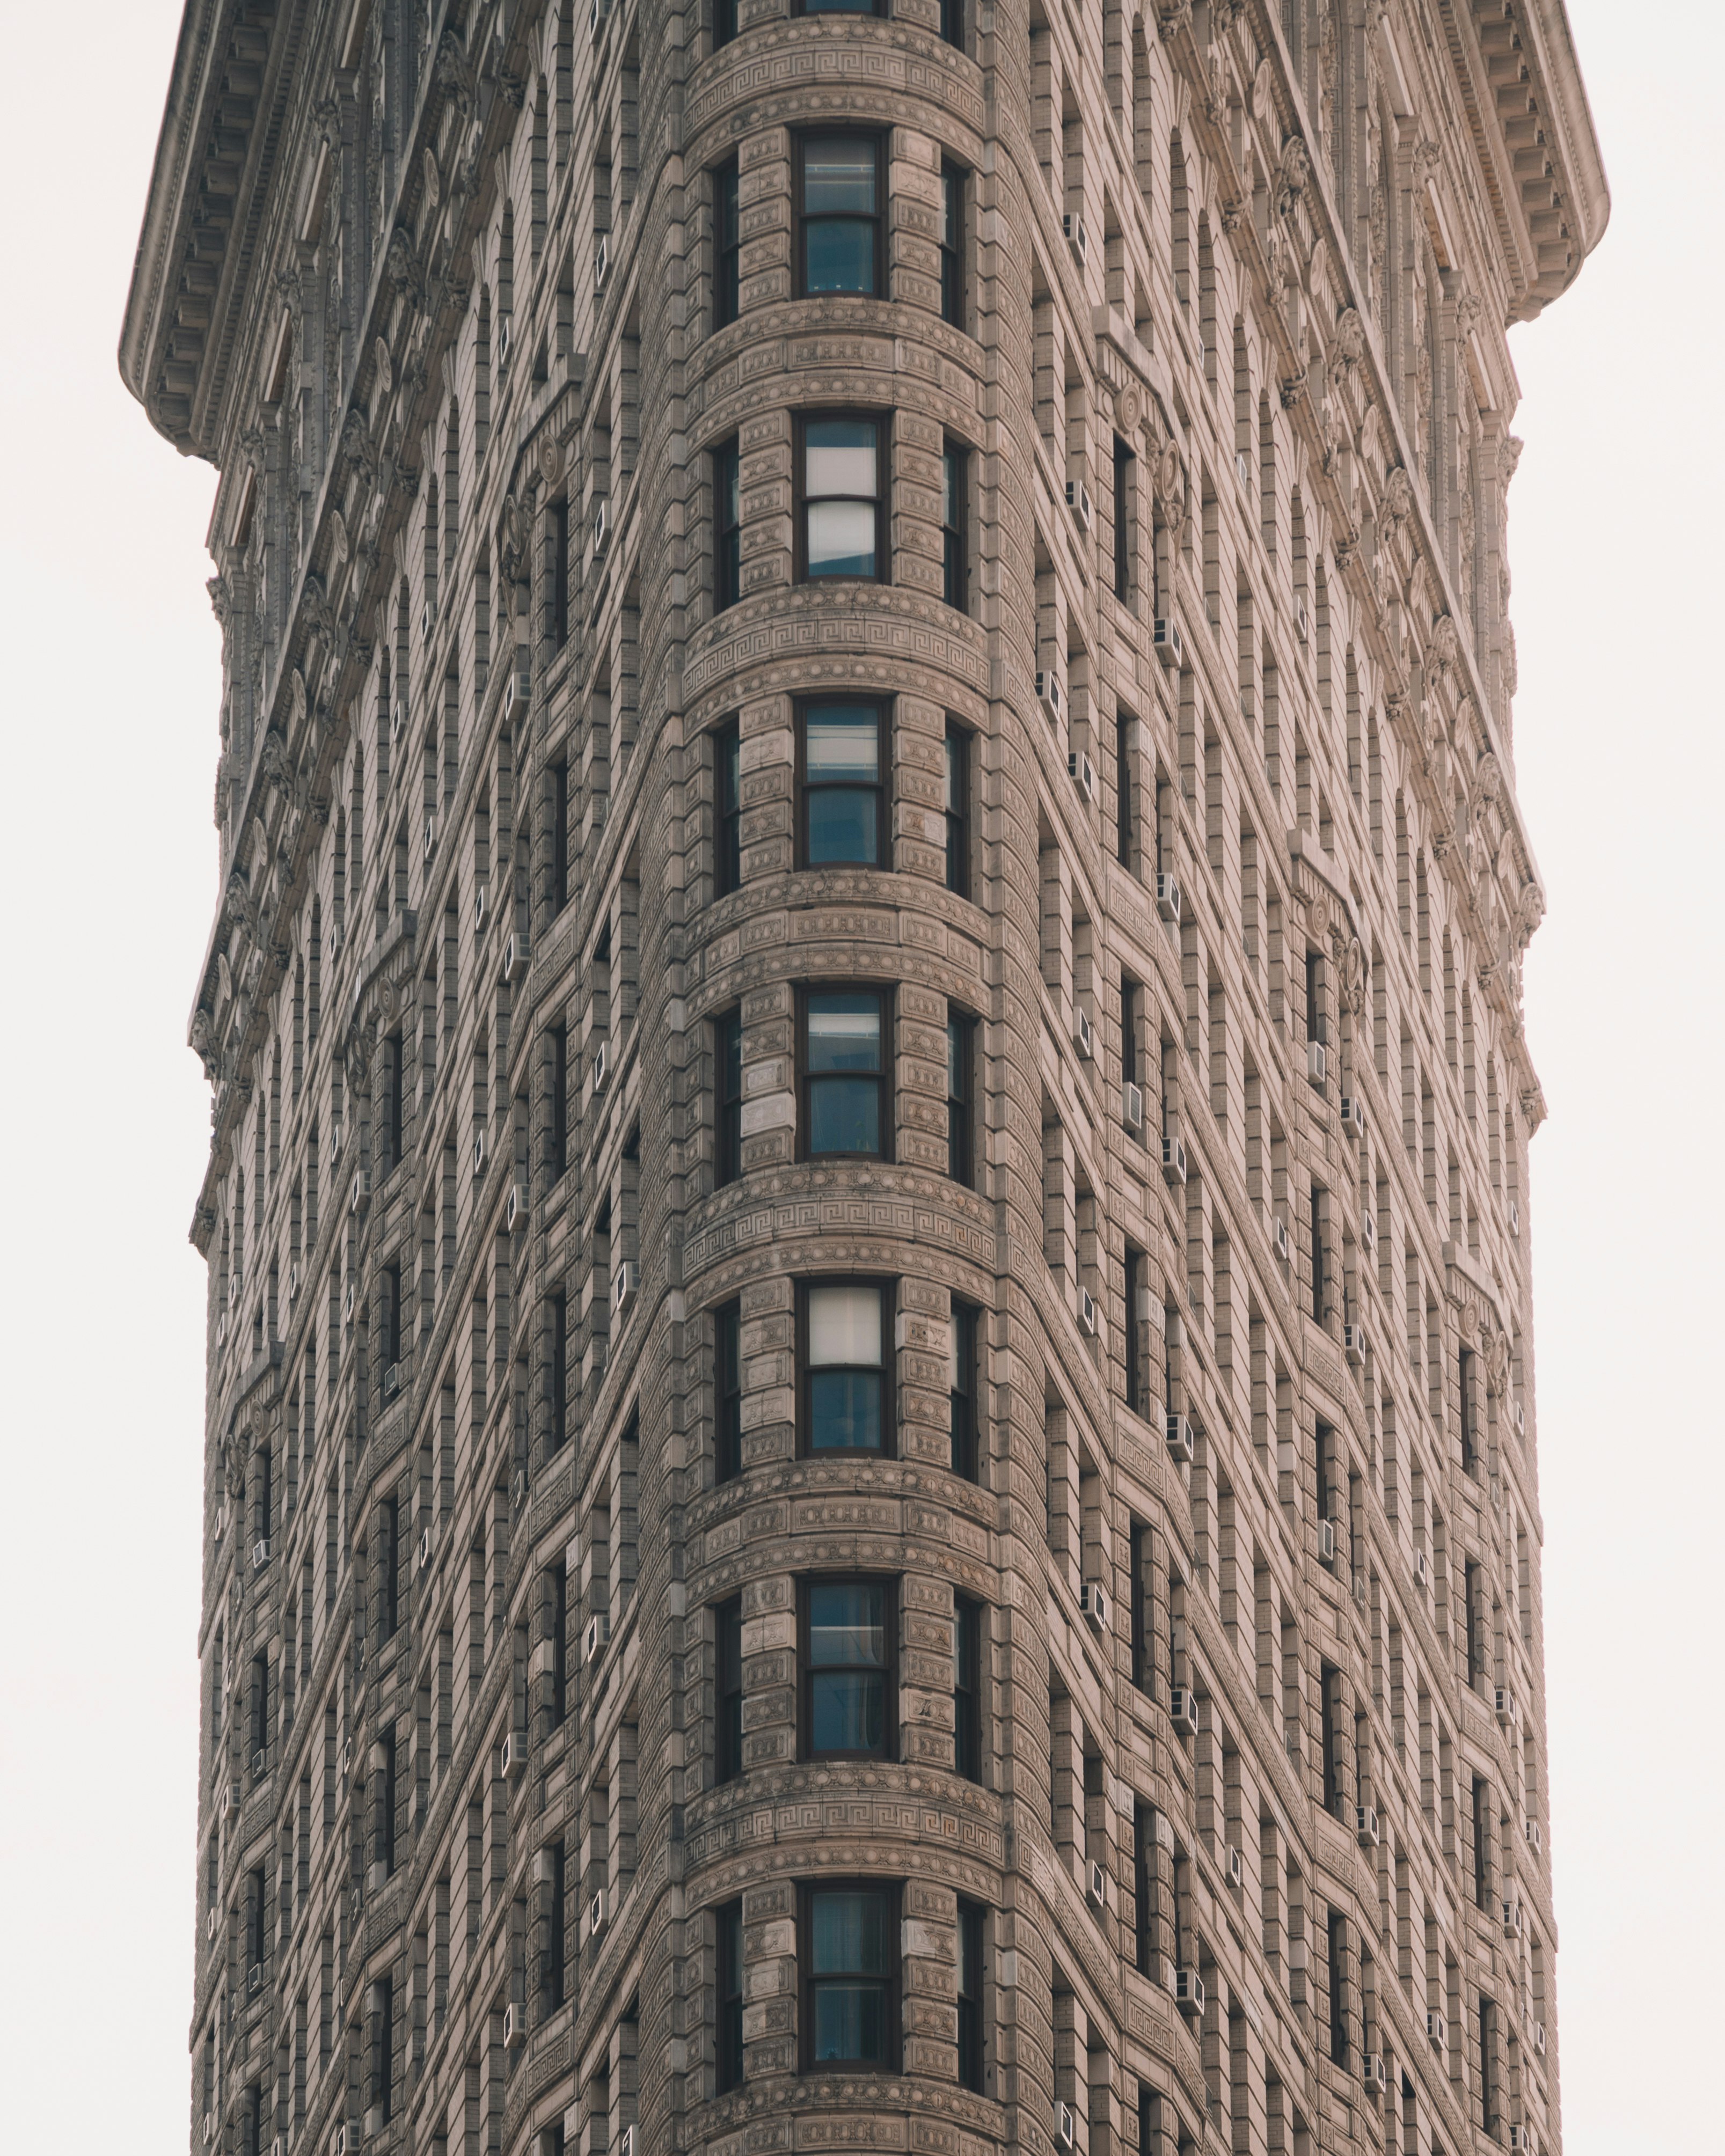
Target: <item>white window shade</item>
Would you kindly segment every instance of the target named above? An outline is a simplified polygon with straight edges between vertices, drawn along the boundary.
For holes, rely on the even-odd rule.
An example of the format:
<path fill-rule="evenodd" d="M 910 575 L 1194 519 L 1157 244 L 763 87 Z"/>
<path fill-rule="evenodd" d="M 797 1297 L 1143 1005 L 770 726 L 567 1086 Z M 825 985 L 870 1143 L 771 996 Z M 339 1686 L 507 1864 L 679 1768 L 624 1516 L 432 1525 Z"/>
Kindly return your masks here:
<path fill-rule="evenodd" d="M 825 1286 L 811 1289 L 809 1299 L 809 1349 L 810 1366 L 880 1366 L 882 1359 L 881 1301 L 879 1289 L 864 1286 Z"/>

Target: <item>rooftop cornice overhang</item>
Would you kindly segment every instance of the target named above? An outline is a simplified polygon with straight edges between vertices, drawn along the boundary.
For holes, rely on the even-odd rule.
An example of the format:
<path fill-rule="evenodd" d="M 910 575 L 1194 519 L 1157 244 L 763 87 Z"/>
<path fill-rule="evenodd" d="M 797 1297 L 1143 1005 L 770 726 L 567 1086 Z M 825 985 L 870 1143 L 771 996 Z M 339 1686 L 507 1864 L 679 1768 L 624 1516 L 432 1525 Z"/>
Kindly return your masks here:
<path fill-rule="evenodd" d="M 297 63 L 313 9 L 312 0 L 186 0 L 122 327 L 118 357 L 122 378 L 160 433 L 184 454 L 216 458 L 229 377 L 261 223 L 278 167 Z"/>
<path fill-rule="evenodd" d="M 1437 11 L 1514 295 L 1509 321 L 1529 320 L 1568 288 L 1606 227 L 1611 203 L 1604 166 L 1563 0 L 1437 0 Z"/>

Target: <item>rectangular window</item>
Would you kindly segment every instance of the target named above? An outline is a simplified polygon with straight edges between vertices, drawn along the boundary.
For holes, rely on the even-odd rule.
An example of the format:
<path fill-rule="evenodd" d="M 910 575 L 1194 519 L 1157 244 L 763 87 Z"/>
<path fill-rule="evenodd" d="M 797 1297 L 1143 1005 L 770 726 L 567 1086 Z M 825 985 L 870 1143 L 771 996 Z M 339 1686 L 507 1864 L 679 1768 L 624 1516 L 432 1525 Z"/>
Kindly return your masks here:
<path fill-rule="evenodd" d="M 950 1015 L 947 1026 L 947 1113 L 948 1127 L 947 1171 L 949 1178 L 966 1188 L 975 1187 L 973 1108 L 976 1019 L 963 1014 Z"/>
<path fill-rule="evenodd" d="M 1464 1471 L 1471 1476 L 1478 1473 L 1478 1455 L 1474 1382 L 1475 1363 L 1474 1351 L 1463 1348 L 1458 1353 L 1459 1412 L 1461 1461 Z"/>
<path fill-rule="evenodd" d="M 551 1656 L 549 1713 L 552 1727 L 562 1727 L 567 1712 L 567 1630 L 568 1606 L 567 1562 L 561 1560 L 548 1568 L 547 1622 L 550 1636 Z"/>
<path fill-rule="evenodd" d="M 375 1982 L 372 2005 L 373 2035 L 371 2101 L 382 2123 L 388 2124 L 393 2114 L 394 2056 L 393 1982 L 388 1975 Z"/>
<path fill-rule="evenodd" d="M 734 1779 L 742 1773 L 742 1605 L 740 1595 L 718 1604 L 716 1613 L 716 1686 L 714 1778 L 716 1784 Z"/>
<path fill-rule="evenodd" d="M 803 418 L 798 423 L 797 468 L 798 523 L 796 574 L 803 580 L 839 578 L 885 581 L 886 575 L 886 490 L 881 482 L 887 424 L 883 418 L 863 415 L 827 415 Z"/>
<path fill-rule="evenodd" d="M 957 1913 L 957 2070 L 960 2086 L 979 2095 L 984 2089 L 983 1963 L 985 1912 L 982 1905 L 960 1898 Z"/>
<path fill-rule="evenodd" d="M 547 1143 L 547 1170 L 553 1184 L 567 1172 L 568 1163 L 568 1068 L 567 1027 L 560 1023 L 549 1029 L 547 1047 L 549 1110 Z"/>
<path fill-rule="evenodd" d="M 898 1993 L 898 1894 L 896 1887 L 856 1881 L 807 1887 L 803 1890 L 801 2025 L 803 2071 L 897 2071 L 899 2064 Z"/>
<path fill-rule="evenodd" d="M 1481 1777 L 1471 1777 L 1471 1817 L 1473 1834 L 1473 1875 L 1476 1906 L 1483 1910 L 1489 1909 L 1491 1901 L 1487 1830 L 1489 1785 Z"/>
<path fill-rule="evenodd" d="M 741 2086 L 744 2078 L 743 2027 L 743 1928 L 742 1902 L 739 1898 L 720 1907 L 716 1916 L 717 1958 L 716 2056 L 716 2092 L 722 2093 Z"/>
<path fill-rule="evenodd" d="M 802 866 L 811 868 L 834 865 L 890 866 L 890 824 L 884 788 L 890 762 L 886 708 L 876 703 L 821 701 L 798 709 L 797 744 L 800 805 L 798 834 Z"/>
<path fill-rule="evenodd" d="M 878 1578 L 822 1579 L 802 1583 L 803 1758 L 892 1758 L 896 1753 L 895 1602 L 893 1583 Z"/>
<path fill-rule="evenodd" d="M 740 726 L 734 719 L 713 730 L 715 819 L 714 897 L 726 896 L 741 886 L 740 829 Z"/>
<path fill-rule="evenodd" d="M 1343 1794 L 1340 1748 L 1341 1679 L 1339 1671 L 1327 1663 L 1321 1665 L 1321 1702 L 1323 1787 L 1325 1810 L 1336 1817 L 1342 1815 Z"/>
<path fill-rule="evenodd" d="M 885 295 L 883 160 L 879 136 L 845 132 L 799 136 L 796 142 L 798 229 L 796 244 L 799 297 L 837 294 Z"/>
<path fill-rule="evenodd" d="M 738 33 L 738 0 L 713 0 L 712 23 L 712 46 L 716 50 L 732 41 Z"/>
<path fill-rule="evenodd" d="M 717 168 L 713 175 L 715 228 L 715 328 L 719 328 L 737 321 L 740 310 L 740 249 L 739 169 L 734 157 Z"/>
<path fill-rule="evenodd" d="M 741 1154 L 742 1091 L 742 1016 L 740 1008 L 724 1014 L 714 1023 L 714 1042 L 716 1100 L 715 1187 L 719 1188 L 737 1179 L 742 1173 Z"/>
<path fill-rule="evenodd" d="M 968 536 L 969 452 L 964 446 L 947 440 L 943 448 L 942 532 L 943 596 L 946 603 L 961 612 L 968 612 Z"/>
<path fill-rule="evenodd" d="M 550 504 L 547 514 L 550 634 L 555 649 L 561 650 L 567 642 L 569 613 L 569 506 L 566 496 Z"/>
<path fill-rule="evenodd" d="M 567 761 L 560 760 L 551 766 L 548 772 L 551 872 L 551 902 L 553 914 L 561 913 L 568 902 L 568 769 Z"/>
<path fill-rule="evenodd" d="M 1321 1324 L 1324 1322 L 1326 1309 L 1326 1266 L 1322 1224 L 1322 1193 L 1315 1182 L 1311 1188 L 1310 1207 L 1310 1225 L 1312 1251 L 1312 1307 L 1313 1318 Z"/>
<path fill-rule="evenodd" d="M 953 1473 L 969 1481 L 978 1481 L 978 1431 L 977 1353 L 978 1313 L 972 1306 L 954 1300 L 949 1325 L 949 1379 L 951 1464 Z"/>
<path fill-rule="evenodd" d="M 1332 1908 L 1327 1914 L 1327 1942 L 1329 2035 L 1330 2055 L 1332 2063 L 1345 2068 L 1348 2062 L 1348 2029 L 1343 1976 L 1343 1967 L 1346 1940 L 1345 1919 L 1341 1912 Z"/>
<path fill-rule="evenodd" d="M 804 1155 L 810 1158 L 834 1156 L 891 1158 L 891 1134 L 886 1075 L 889 1060 L 887 996 L 875 990 L 822 989 L 805 991 L 803 999 L 803 1127 Z"/>
<path fill-rule="evenodd" d="M 1136 721 L 1123 711 L 1117 716 L 1116 783 L 1117 798 L 1116 839 L 1117 860 L 1129 869 L 1133 865 L 1137 808 L 1137 788 L 1134 779 L 1132 748 Z"/>
<path fill-rule="evenodd" d="M 954 1596 L 954 1770 L 965 1780 L 979 1784 L 983 1779 L 983 1614 L 981 1604 L 969 1597 Z"/>
<path fill-rule="evenodd" d="M 964 262 L 966 175 L 960 167 L 943 162 L 941 172 L 942 221 L 940 246 L 942 317 L 947 323 L 962 330 L 965 327 Z M 958 13 L 957 0 L 943 0 L 942 33 L 949 43 L 959 44 L 963 34 L 947 36 L 946 24 L 949 10 L 957 25 Z"/>
<path fill-rule="evenodd" d="M 568 1439 L 568 1395 L 567 1316 L 566 1295 L 561 1291 L 552 1294 L 547 1301 L 549 1423 L 547 1445 L 551 1453 L 559 1451 Z"/>
<path fill-rule="evenodd" d="M 1144 1253 L 1128 1244 L 1125 1256 L 1125 1368 L 1127 1405 L 1135 1414 L 1149 1419 L 1150 1397 L 1139 1329 L 1141 1315 L 1147 1302 L 1147 1265 Z"/>
<path fill-rule="evenodd" d="M 1131 1677 L 1135 1687 L 1147 1694 L 1153 1690 L 1151 1594 L 1152 1590 L 1150 1529 L 1142 1522 L 1132 1521 L 1129 1534 Z"/>
<path fill-rule="evenodd" d="M 890 1335 L 890 1293 L 881 1286 L 866 1283 L 809 1285 L 803 1296 L 804 1358 L 802 1450 L 809 1455 L 850 1451 L 887 1456 L 892 1450 L 892 1400 L 886 1361 L 886 1343 Z"/>
<path fill-rule="evenodd" d="M 1113 439 L 1113 573 L 1115 598 L 1123 604 L 1130 602 L 1134 532 L 1133 495 L 1135 481 L 1135 453 L 1117 435 Z"/>
<path fill-rule="evenodd" d="M 734 1479 L 742 1471 L 742 1402 L 740 1340 L 740 1304 L 734 1301 L 721 1307 L 716 1314 L 716 1481 Z"/>
<path fill-rule="evenodd" d="M 388 1037 L 382 1045 L 382 1095 L 380 1134 L 382 1156 L 382 1168 L 386 1175 L 402 1161 L 403 1148 L 403 1052 L 402 1034 L 398 1032 Z"/>
<path fill-rule="evenodd" d="M 714 612 L 721 612 L 737 603 L 741 597 L 740 460 L 737 440 L 734 438 L 714 450 L 712 464 L 715 542 Z"/>
<path fill-rule="evenodd" d="M 386 1371 L 400 1362 L 402 1348 L 401 1266 L 397 1263 L 384 1267 L 381 1278 L 382 1356 Z"/>
<path fill-rule="evenodd" d="M 543 1994 L 547 2010 L 554 2011 L 564 2005 L 567 1995 L 566 1937 L 567 1892 L 567 1861 L 565 1843 L 560 1840 L 552 1845 L 549 1852 L 551 1873 L 547 1919 Z"/>
<path fill-rule="evenodd" d="M 393 1638 L 400 1624 L 399 1567 L 399 1500 L 393 1496 L 383 1500 L 379 1509 L 379 1527 L 377 1559 L 380 1578 L 380 1632 L 382 1641 Z"/>
<path fill-rule="evenodd" d="M 1134 1912 L 1134 1965 L 1140 1974 L 1153 1975 L 1152 1883 L 1155 1865 L 1154 1819 L 1150 1805 L 1136 1796 L 1133 1802 Z"/>
<path fill-rule="evenodd" d="M 946 887 L 960 896 L 969 896 L 970 884 L 970 736 L 968 731 L 948 720 L 944 737 Z"/>

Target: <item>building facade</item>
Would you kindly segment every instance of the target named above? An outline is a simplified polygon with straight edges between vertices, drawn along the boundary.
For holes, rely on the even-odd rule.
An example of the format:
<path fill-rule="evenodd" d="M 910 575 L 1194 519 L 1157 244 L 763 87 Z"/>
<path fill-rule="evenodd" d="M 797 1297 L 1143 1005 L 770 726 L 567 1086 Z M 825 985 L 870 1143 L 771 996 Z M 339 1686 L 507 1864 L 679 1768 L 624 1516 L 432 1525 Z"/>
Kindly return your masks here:
<path fill-rule="evenodd" d="M 190 1026 L 213 1088 L 212 1151 L 192 1230 L 210 1274 L 193 2146 L 253 2156 L 783 2149 L 1431 2153 L 1559 2145 L 1525 1172 L 1542 1102 L 1520 1025 L 1520 962 L 1543 900 L 1514 793 L 1505 516 L 1517 390 L 1503 331 L 1565 290 L 1604 223 L 1605 187 L 1560 0 L 188 0 L 121 349 L 124 376 L 163 434 L 218 467 L 210 592 L 223 630 L 218 902 Z"/>

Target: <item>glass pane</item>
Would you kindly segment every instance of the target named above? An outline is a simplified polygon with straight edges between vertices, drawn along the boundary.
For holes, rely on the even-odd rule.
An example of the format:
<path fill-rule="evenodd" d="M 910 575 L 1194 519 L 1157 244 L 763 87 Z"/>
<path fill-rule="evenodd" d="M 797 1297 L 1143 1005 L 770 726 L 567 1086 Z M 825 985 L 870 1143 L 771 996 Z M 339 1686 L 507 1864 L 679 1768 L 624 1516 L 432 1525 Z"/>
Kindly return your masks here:
<path fill-rule="evenodd" d="M 805 718 L 805 767 L 810 782 L 853 780 L 874 783 L 879 777 L 879 722 L 877 712 L 870 706 L 821 706 L 809 711 Z"/>
<path fill-rule="evenodd" d="M 733 732 L 721 738 L 720 748 L 720 778 L 721 808 L 727 813 L 732 813 L 738 808 L 740 795 L 740 737 Z"/>
<path fill-rule="evenodd" d="M 963 1102 L 966 1096 L 964 1056 L 966 1029 L 961 1020 L 949 1021 L 947 1030 L 948 1101 Z"/>
<path fill-rule="evenodd" d="M 824 993 L 809 996 L 807 1005 L 808 1068 L 812 1072 L 879 1072 L 881 1067 L 881 1026 L 880 998 L 867 993 Z"/>
<path fill-rule="evenodd" d="M 740 459 L 737 450 L 732 447 L 720 453 L 719 489 L 719 512 L 722 528 L 727 531 L 736 529 L 740 523 Z"/>
<path fill-rule="evenodd" d="M 955 814 L 961 810 L 960 788 L 961 755 L 958 738 L 949 733 L 944 740 L 945 805 L 947 812 Z"/>
<path fill-rule="evenodd" d="M 727 249 L 737 244 L 739 192 L 739 174 L 734 166 L 720 175 L 721 244 Z"/>
<path fill-rule="evenodd" d="M 875 1287 L 824 1286 L 811 1289 L 809 1300 L 809 1357 L 811 1366 L 880 1367 L 882 1358 L 882 1327 L 880 1291 Z"/>
<path fill-rule="evenodd" d="M 816 1673 L 811 1680 L 812 1718 L 809 1742 L 813 1753 L 880 1753 L 885 1750 L 885 1676 L 879 1673 L 828 1671 Z"/>
<path fill-rule="evenodd" d="M 870 420 L 837 418 L 809 421 L 805 429 L 805 492 L 809 496 L 838 495 L 872 496 L 875 491 L 876 424 Z"/>
<path fill-rule="evenodd" d="M 875 508 L 870 501 L 823 501 L 809 502 L 807 512 L 808 573 L 809 577 L 874 577 L 876 572 Z"/>
<path fill-rule="evenodd" d="M 723 1074 L 723 1097 L 728 1102 L 739 1101 L 742 1091 L 741 1069 L 742 1034 L 740 1017 L 733 1016 L 726 1021 L 723 1039 L 724 1070 Z"/>
<path fill-rule="evenodd" d="M 874 1078 L 826 1078 L 816 1080 L 810 1087 L 810 1150 L 812 1153 L 876 1154 L 880 1151 L 879 1081 Z"/>
<path fill-rule="evenodd" d="M 884 1584 L 865 1582 L 813 1582 L 809 1589 L 810 1659 L 813 1666 L 884 1668 L 886 1654 L 886 1591 Z"/>
<path fill-rule="evenodd" d="M 814 2055 L 817 2061 L 885 2062 L 886 2052 L 886 2003 L 885 1988 L 878 1984 L 828 1983 L 817 1984 L 814 1991 Z"/>
<path fill-rule="evenodd" d="M 957 531 L 962 521 L 963 466 L 963 452 L 948 449 L 944 455 L 944 495 L 943 522 L 949 531 Z"/>
<path fill-rule="evenodd" d="M 891 1974 L 891 1950 L 885 1896 L 875 1891 L 820 1891 L 813 1897 L 812 1921 L 813 1974 L 819 1976 L 832 1974 L 883 1977 Z"/>
<path fill-rule="evenodd" d="M 962 182 L 957 172 L 947 170 L 942 176 L 942 243 L 947 249 L 956 249 L 959 243 L 962 197 Z"/>
<path fill-rule="evenodd" d="M 875 147 L 873 142 L 841 136 L 808 139 L 803 145 L 804 213 L 811 216 L 846 212 L 868 215 L 875 211 Z"/>
<path fill-rule="evenodd" d="M 871 14 L 876 12 L 873 0 L 803 0 L 803 12 L 810 15 L 830 13 Z"/>
<path fill-rule="evenodd" d="M 808 224 L 804 230 L 805 259 L 804 280 L 809 293 L 845 292 L 870 294 L 875 290 L 875 228 L 872 222 L 831 218 Z"/>
<path fill-rule="evenodd" d="M 949 1321 L 949 1390 L 955 1394 L 968 1390 L 968 1313 L 954 1310 Z"/>
<path fill-rule="evenodd" d="M 875 792 L 829 788 L 810 793 L 808 805 L 808 857 L 810 866 L 828 864 L 875 865 L 878 861 L 877 802 Z"/>
<path fill-rule="evenodd" d="M 879 1452 L 881 1449 L 881 1379 L 871 1371 L 825 1369 L 811 1373 L 809 1449 Z"/>

